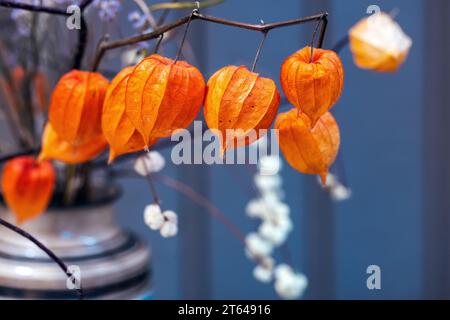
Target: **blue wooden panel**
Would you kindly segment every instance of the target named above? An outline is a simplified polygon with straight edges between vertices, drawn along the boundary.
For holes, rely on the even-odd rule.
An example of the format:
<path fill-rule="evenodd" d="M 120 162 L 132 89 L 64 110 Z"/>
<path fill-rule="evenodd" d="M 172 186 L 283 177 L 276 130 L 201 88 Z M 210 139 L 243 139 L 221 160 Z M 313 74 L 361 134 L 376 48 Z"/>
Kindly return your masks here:
<path fill-rule="evenodd" d="M 410 1 L 377 1 L 377 5 L 387 12 L 395 8 L 401 9 L 397 20 L 414 41 L 412 51 L 405 65 L 395 74 L 376 74 L 358 69 L 353 64 L 348 50 L 344 50 L 342 57 L 345 65 L 346 75 L 344 92 L 341 100 L 334 110 L 341 127 L 342 135 L 342 150 L 348 174 L 348 179 L 354 192 L 351 200 L 338 206 L 336 214 L 337 224 L 338 298 L 419 298 L 421 287 L 422 231 L 421 218 L 422 193 L 421 168 L 422 127 L 421 123 L 423 75 L 422 64 L 423 44 L 422 27 L 422 1 Z M 337 34 L 344 35 L 348 28 L 364 15 L 367 7 L 374 1 L 335 1 L 333 3 L 333 18 L 331 26 Z M 380 265 L 382 273 L 382 291 L 369 291 L 366 287 L 366 267 L 371 264 Z"/>

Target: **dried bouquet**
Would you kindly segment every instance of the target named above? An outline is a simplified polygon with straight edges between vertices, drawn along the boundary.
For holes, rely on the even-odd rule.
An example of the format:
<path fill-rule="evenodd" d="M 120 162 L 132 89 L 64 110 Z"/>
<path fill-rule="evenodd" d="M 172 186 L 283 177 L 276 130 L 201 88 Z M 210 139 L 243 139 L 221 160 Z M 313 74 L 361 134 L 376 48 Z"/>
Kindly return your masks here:
<path fill-rule="evenodd" d="M 163 183 L 195 201 L 223 223 L 243 244 L 248 255 L 257 264 L 253 274 L 259 281 L 271 283 L 281 298 L 298 298 L 307 286 L 307 278 L 291 265 L 275 261 L 272 252 L 282 246 L 293 229 L 288 206 L 282 192 L 281 161 L 277 153 L 265 154 L 259 157 L 254 175 L 256 192 L 245 211 L 250 217 L 262 219 L 258 231 L 246 235 L 218 208 L 188 185 L 161 173 L 166 161 L 157 150 L 173 146 L 174 137 L 189 129 L 203 107 L 203 119 L 216 141 L 212 164 L 230 159 L 229 153 L 249 145 L 259 150 L 266 148 L 268 131 L 274 123 L 275 133 L 270 136 L 276 140 L 287 163 L 301 173 L 318 175 L 324 187 L 336 201 L 348 198 L 351 194 L 342 177 L 328 172 L 338 155 L 340 140 L 339 127 L 330 110 L 338 101 L 344 86 L 344 68 L 338 54 L 349 43 L 357 67 L 380 72 L 394 72 L 405 60 L 412 43 L 389 14 L 378 12 L 358 22 L 332 50 L 321 48 L 326 33 L 328 13 L 273 23 L 250 24 L 202 14 L 203 7 L 216 5 L 223 1 L 148 3 L 141 0 L 134 0 L 136 11 L 128 13 L 128 20 L 136 31 L 134 35 L 124 36 L 114 30 L 114 22 L 123 11 L 121 0 L 34 0 L 10 1 L 0 0 L 0 17 L 3 29 L 0 39 L 0 92 L 2 96 L 1 110 L 6 127 L 0 147 L 0 161 L 4 163 L 2 178 L 2 192 L 6 204 L 14 214 L 19 225 L 42 214 L 51 202 L 67 206 L 99 197 L 96 186 L 113 186 L 112 180 L 123 174 L 133 174 L 148 179 L 153 200 L 144 211 L 144 222 L 165 237 L 176 236 L 178 228 L 176 212 L 161 207 L 154 181 Z M 200 70 L 182 59 L 190 24 L 195 20 L 255 31 L 262 39 L 252 66 L 226 66 L 217 71 L 206 82 Z M 281 93 L 272 79 L 264 77 L 255 72 L 264 41 L 271 30 L 306 23 L 316 23 L 310 45 L 286 57 L 280 68 Z M 66 265 L 44 245 L 21 228 L 1 219 L 1 224 L 28 238 L 47 252 L 70 277 Z M 105 58 L 122 57 L 122 68 L 103 68 Z M 162 50 L 170 41 L 179 47 L 175 57 L 163 56 Z M 170 10 L 189 10 L 188 14 L 171 22 L 166 21 Z M 134 171 L 116 167 L 116 163 L 134 161 Z M 104 28 L 99 35 L 92 27 L 99 18 Z M 290 110 L 280 110 L 290 104 Z"/>

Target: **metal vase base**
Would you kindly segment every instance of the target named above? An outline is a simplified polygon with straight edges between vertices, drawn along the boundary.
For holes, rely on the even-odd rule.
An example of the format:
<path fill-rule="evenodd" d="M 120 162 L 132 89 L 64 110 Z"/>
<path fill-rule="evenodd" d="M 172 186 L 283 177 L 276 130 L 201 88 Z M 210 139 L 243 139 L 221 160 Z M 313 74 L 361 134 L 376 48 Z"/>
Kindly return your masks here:
<path fill-rule="evenodd" d="M 85 299 L 151 299 L 149 265 L 150 249 L 133 234 L 122 229 L 115 222 L 112 200 L 100 204 L 68 208 L 51 208 L 37 219 L 25 223 L 20 226 L 47 246 L 69 266 L 80 271 L 80 277 Z M 38 248 L 26 239 L 5 228 L 0 228 L 0 299 L 78 299 L 76 292 L 61 269 Z M 12 215 L 3 205 L 0 209 L 0 216 L 10 222 L 15 223 Z"/>

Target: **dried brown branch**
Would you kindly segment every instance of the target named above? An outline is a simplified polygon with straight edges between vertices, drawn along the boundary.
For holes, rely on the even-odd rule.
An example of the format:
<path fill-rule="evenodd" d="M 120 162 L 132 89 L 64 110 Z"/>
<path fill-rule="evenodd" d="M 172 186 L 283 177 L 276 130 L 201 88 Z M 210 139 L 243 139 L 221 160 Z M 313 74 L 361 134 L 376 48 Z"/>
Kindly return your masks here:
<path fill-rule="evenodd" d="M 92 70 L 97 70 L 106 51 L 113 49 L 122 47 L 140 42 L 158 38 L 160 35 L 194 20 L 198 20 L 230 26 L 254 31 L 266 33 L 273 29 L 295 25 L 313 21 L 324 20 L 324 25 L 326 25 L 326 20 L 328 13 L 326 12 L 311 16 L 290 20 L 266 24 L 252 24 L 229 20 L 225 19 L 201 14 L 196 9 L 192 13 L 181 18 L 174 22 L 162 26 L 152 32 L 127 38 L 109 42 L 104 42 L 100 44 L 92 66 Z M 321 34 L 319 44 L 321 44 L 325 32 L 325 28 L 323 28 Z"/>

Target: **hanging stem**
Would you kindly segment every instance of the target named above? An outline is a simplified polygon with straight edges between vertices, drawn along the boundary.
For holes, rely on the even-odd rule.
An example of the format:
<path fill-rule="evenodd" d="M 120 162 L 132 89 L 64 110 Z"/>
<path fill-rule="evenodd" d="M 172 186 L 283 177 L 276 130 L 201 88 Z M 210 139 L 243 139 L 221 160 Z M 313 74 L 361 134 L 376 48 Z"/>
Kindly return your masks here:
<path fill-rule="evenodd" d="M 181 43 L 175 58 L 174 63 L 176 63 L 179 59 L 182 52 L 183 47 L 186 39 L 189 28 L 190 25 L 193 17 L 196 12 L 198 13 L 198 9 L 194 9 L 189 17 L 182 39 Z"/>
<path fill-rule="evenodd" d="M 311 48 L 310 57 L 310 63 L 312 63 L 313 57 L 314 43 L 315 37 L 322 20 L 320 20 L 317 24 L 313 32 L 312 39 L 311 37 L 310 50 Z"/>
<path fill-rule="evenodd" d="M 323 16 L 321 19 L 322 23 L 321 28 L 318 45 L 318 48 L 322 48 L 326 32 L 328 24 L 328 20 L 327 15 L 323 15 Z"/>
<path fill-rule="evenodd" d="M 150 162 L 145 160 L 147 159 L 145 159 L 148 155 L 150 151 L 147 148 L 146 153 L 147 151 L 147 155 L 142 156 L 142 162 L 143 160 L 146 175 L 145 176 L 150 188 L 151 193 L 153 197 L 153 202 L 157 204 L 159 206 L 161 206 L 161 201 L 159 197 L 158 196 L 155 185 L 154 184 L 152 174 L 148 165 L 146 165 Z"/>
<path fill-rule="evenodd" d="M 69 270 L 66 264 L 52 251 L 42 243 L 30 234 L 24 230 L 8 222 L 1 218 L 0 219 L 0 225 L 1 225 L 32 242 L 34 244 L 44 252 L 52 259 L 74 284 L 76 284 L 76 280 L 73 275 Z M 83 299 L 84 295 L 81 287 L 76 289 L 79 299 Z"/>
<path fill-rule="evenodd" d="M 312 63 L 313 59 L 313 54 L 315 38 L 319 28 L 321 25 L 321 30 L 319 39 L 318 48 L 321 48 L 323 44 L 325 34 L 328 21 L 326 17 L 327 16 L 323 16 L 318 22 L 314 30 L 312 37 L 310 46 L 311 48 L 310 59 L 310 63 Z"/>
<path fill-rule="evenodd" d="M 161 34 L 158 40 L 156 45 L 155 46 L 154 50 L 154 54 L 157 54 L 162 43 L 164 36 L 164 34 Z"/>
<path fill-rule="evenodd" d="M 259 59 L 262 49 L 268 34 L 268 31 L 263 31 L 263 37 L 260 43 L 254 59 L 251 71 L 254 72 L 256 68 L 257 63 Z"/>

